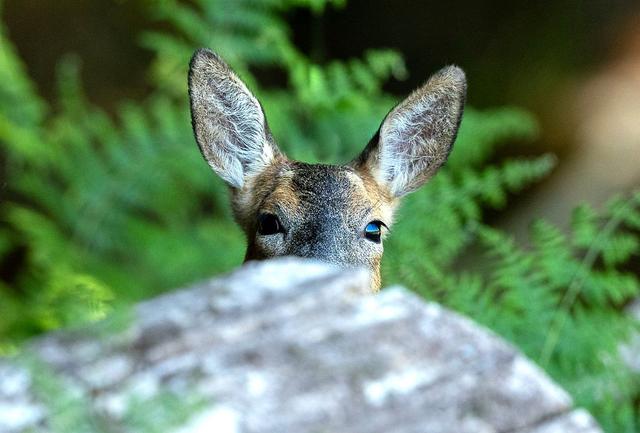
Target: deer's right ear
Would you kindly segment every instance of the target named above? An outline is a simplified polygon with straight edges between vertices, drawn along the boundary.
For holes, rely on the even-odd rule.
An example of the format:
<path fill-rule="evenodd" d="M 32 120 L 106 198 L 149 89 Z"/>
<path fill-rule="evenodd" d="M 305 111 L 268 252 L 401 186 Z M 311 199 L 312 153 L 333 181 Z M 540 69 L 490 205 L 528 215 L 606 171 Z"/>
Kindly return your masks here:
<path fill-rule="evenodd" d="M 241 189 L 247 178 L 258 174 L 268 166 L 279 152 L 270 135 L 262 107 L 246 86 L 218 55 L 208 49 L 199 49 L 192 57 L 189 74 L 189 92 L 193 130 L 198 145 L 204 157 L 213 170 L 232 187 Z"/>

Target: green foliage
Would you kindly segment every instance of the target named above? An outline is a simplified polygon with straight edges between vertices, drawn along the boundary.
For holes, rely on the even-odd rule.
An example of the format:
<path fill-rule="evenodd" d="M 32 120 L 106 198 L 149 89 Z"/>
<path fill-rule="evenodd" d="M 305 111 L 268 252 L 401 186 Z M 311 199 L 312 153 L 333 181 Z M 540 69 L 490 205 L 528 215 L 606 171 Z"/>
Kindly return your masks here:
<path fill-rule="evenodd" d="M 33 392 L 47 407 L 50 418 L 48 421 L 51 432 L 104 433 L 108 431 L 108 421 L 102 416 L 94 411 L 87 400 L 78 389 L 70 386 L 58 377 L 48 366 L 33 355 L 22 354 L 17 360 L 30 372 Z"/>
<path fill-rule="evenodd" d="M 122 423 L 126 426 L 128 431 L 150 433 L 164 433 L 171 430 L 176 430 L 184 424 L 204 407 L 204 399 L 194 395 L 187 396 L 164 390 L 159 392 L 151 398 L 132 398 L 127 405 L 127 410 Z"/>
<path fill-rule="evenodd" d="M 487 159 L 498 146 L 510 140 L 525 140 L 533 138 L 537 131 L 534 121 L 523 112 L 513 109 L 503 109 L 482 113 L 467 108 L 461 127 L 460 133 L 449 162 L 427 186 L 407 198 L 400 211 L 392 235 L 387 243 L 383 269 L 388 280 L 408 283 L 418 291 L 424 290 L 424 280 L 433 273 L 440 274 L 449 272 L 452 265 L 472 239 L 472 231 L 481 223 L 483 206 L 498 207 L 504 205 L 508 194 L 516 192 L 548 173 L 555 161 L 551 156 L 542 156 L 535 159 L 506 161 L 496 165 L 487 165 Z M 420 252 L 421 261 L 415 261 L 416 251 Z"/>
<path fill-rule="evenodd" d="M 620 343 L 629 341 L 632 330 L 638 331 L 637 320 L 623 313 L 625 305 L 640 294 L 640 280 L 623 267 L 629 259 L 640 252 L 640 192 L 628 197 L 615 197 L 600 213 L 585 204 L 575 209 L 571 228 L 568 235 L 545 221 L 536 221 L 531 228 L 531 247 L 520 247 L 506 234 L 463 217 L 451 218 L 433 231 L 458 229 L 443 242 L 437 235 L 431 235 L 432 249 L 414 245 L 412 252 L 389 251 L 391 267 L 387 266 L 387 279 L 407 283 L 425 296 L 464 313 L 491 328 L 514 343 L 544 368 L 576 398 L 577 403 L 591 409 L 608 431 L 637 431 L 637 400 L 640 388 L 637 375 L 627 367 L 620 355 Z M 456 271 L 457 261 L 471 245 L 476 240 L 485 252 L 485 259 L 474 265 L 480 270 Z M 410 209 L 411 215 L 429 214 L 440 205 L 433 202 L 447 199 L 445 193 L 431 198 Z M 408 221 L 399 225 L 401 234 L 394 239 L 404 240 L 420 229 L 420 224 Z M 421 252 L 420 265 L 409 259 L 417 250 Z M 434 194 L 439 187 L 432 187 L 423 196 Z M 393 248 L 399 247 L 392 240 Z M 404 243 L 402 249 L 410 247 Z"/>
<path fill-rule="evenodd" d="M 188 396 L 180 395 L 162 386 L 153 393 L 144 396 L 134 390 L 119 395 L 125 408 L 122 419 L 116 422 L 91 406 L 85 395 L 72 385 L 59 376 L 33 354 L 23 353 L 14 360 L 29 371 L 34 394 L 48 409 L 48 428 L 54 433 L 107 433 L 117 431 L 148 433 L 163 433 L 177 429 L 203 409 L 204 399 L 195 394 Z"/>
<path fill-rule="evenodd" d="M 381 91 L 382 85 L 391 77 L 402 78 L 406 73 L 401 55 L 389 50 L 369 50 L 362 59 L 352 59 L 344 62 L 314 63 L 296 48 L 290 39 L 288 26 L 280 13 L 293 6 L 309 5 L 318 12 L 326 4 L 341 4 L 341 1 L 298 0 L 294 1 L 270 0 L 239 0 L 234 2 L 201 0 L 195 2 L 198 7 L 188 6 L 173 0 L 167 0 L 154 12 L 159 18 L 170 22 L 177 32 L 169 34 L 147 33 L 142 36 L 142 43 L 156 52 L 156 58 L 152 66 L 153 76 L 159 88 L 181 100 L 185 98 L 185 79 L 189 60 L 195 47 L 213 47 L 232 66 L 254 91 L 264 107 L 270 127 L 281 148 L 292 158 L 335 162 L 350 159 L 360 150 L 377 128 L 381 120 L 395 101 Z M 260 87 L 251 71 L 269 67 L 281 70 L 287 78 L 287 89 Z"/>
<path fill-rule="evenodd" d="M 0 336 L 18 338 L 68 323 L 67 299 L 76 299 L 75 309 L 86 309 L 86 313 L 74 312 L 77 321 L 103 316 L 110 298 L 116 303 L 126 303 L 230 269 L 241 262 L 244 246 L 240 231 L 231 221 L 225 186 L 210 172 L 193 143 L 185 89 L 187 65 L 194 46 L 213 46 L 226 55 L 248 82 L 257 83 L 248 69 L 270 62 L 286 71 L 290 87 L 262 89 L 254 85 L 269 115 L 270 126 L 285 151 L 293 157 L 310 160 L 343 160 L 353 157 L 373 133 L 394 100 L 381 92 L 382 83 L 392 75 L 405 73 L 400 55 L 389 51 L 370 51 L 363 60 L 316 65 L 296 49 L 288 38 L 288 28 L 279 14 L 287 5 L 282 2 L 239 1 L 231 8 L 224 2 L 201 2 L 201 11 L 168 0 L 153 12 L 170 21 L 177 31 L 171 34 L 145 34 L 142 41 L 158 53 L 153 67 L 156 89 L 144 103 L 123 103 L 113 117 L 87 101 L 80 83 L 78 60 L 72 57 L 62 60 L 58 72 L 58 103 L 44 115 L 45 103 L 39 99 L 6 38 L 2 39 L 6 80 L 0 83 L 2 113 L 7 113 L 6 128 L 0 130 L 0 138 L 6 156 L 7 180 L 11 193 L 1 208 L 0 253 L 22 250 L 26 256 L 14 288 L 0 291 L 7 315 L 0 325 Z M 11 111 L 18 98 L 29 100 L 21 118 Z M 99 294 L 101 301 L 78 295 L 78 281 L 83 281 L 87 294 Z M 297 1 L 287 6 L 298 6 L 305 2 Z M 320 2 L 309 2 L 317 8 Z"/>
<path fill-rule="evenodd" d="M 186 99 L 186 79 L 188 60 L 196 46 L 213 47 L 241 74 L 263 103 L 273 135 L 288 156 L 312 162 L 344 162 L 358 155 L 396 99 L 381 90 L 387 80 L 407 75 L 400 54 L 387 50 L 368 50 L 360 60 L 314 62 L 292 43 L 284 13 L 294 7 L 310 8 L 315 14 L 344 3 L 339 0 L 197 0 L 187 3 L 163 0 L 149 10 L 172 30 L 144 33 L 140 42 L 156 54 L 150 72 L 154 91 L 142 102 L 124 102 L 111 114 L 89 103 L 82 90 L 79 61 L 71 56 L 60 63 L 56 104 L 49 105 L 38 96 L 10 42 L 0 28 L 0 134 L 5 184 L 0 211 L 0 262 L 7 263 L 20 256 L 12 283 L 0 283 L 0 352 L 12 352 L 11 343 L 45 330 L 101 319 L 114 305 L 126 304 L 229 269 L 241 263 L 244 246 L 242 235 L 231 219 L 226 189 L 202 160 L 193 139 Z M 386 284 L 398 282 L 469 315 L 514 342 L 572 392 L 578 402 L 593 411 L 611 431 L 632 431 L 637 414 L 638 383 L 619 358 L 617 346 L 626 339 L 633 326 L 620 310 L 640 291 L 637 277 L 624 269 L 639 249 L 639 196 L 614 200 L 602 213 L 581 205 L 567 234 L 542 221 L 533 224 L 530 248 L 522 248 L 483 221 L 483 210 L 504 207 L 509 197 L 546 175 L 555 163 L 553 156 L 495 161 L 498 146 L 531 140 L 537 133 L 537 125 L 528 114 L 512 107 L 483 111 L 467 108 L 454 150 L 446 167 L 424 188 L 406 198 L 386 247 L 383 271 Z M 282 86 L 260 86 L 257 78 L 263 70 L 276 70 L 285 78 Z M 61 426 L 83 424 L 71 415 Z M 136 424 L 146 432 L 159 426 Z M 131 413 L 132 423 L 147 422 Z M 487 252 L 481 260 L 473 252 Z"/>

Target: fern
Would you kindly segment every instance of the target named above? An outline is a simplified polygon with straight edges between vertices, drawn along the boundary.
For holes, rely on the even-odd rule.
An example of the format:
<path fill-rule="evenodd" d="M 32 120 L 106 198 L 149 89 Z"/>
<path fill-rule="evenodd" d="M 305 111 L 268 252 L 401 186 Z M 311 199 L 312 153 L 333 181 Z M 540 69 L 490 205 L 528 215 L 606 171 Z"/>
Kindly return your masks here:
<path fill-rule="evenodd" d="M 590 409 L 609 431 L 637 431 L 637 415 L 635 403 L 640 393 L 637 375 L 621 359 L 620 344 L 629 340 L 632 331 L 638 327 L 634 320 L 622 312 L 625 305 L 640 294 L 640 281 L 623 266 L 631 256 L 638 254 L 640 237 L 635 223 L 640 215 L 640 192 L 626 198 L 614 198 L 603 211 L 598 212 L 585 204 L 575 209 L 570 233 L 566 234 L 544 221 L 536 221 L 531 227 L 531 248 L 519 247 L 508 235 L 480 224 L 474 224 L 469 231 L 467 246 L 475 239 L 486 249 L 486 260 L 476 265 L 481 271 L 457 273 L 449 262 L 449 272 L 441 265 L 423 264 L 411 268 L 412 272 L 434 268 L 438 271 L 413 276 L 424 294 L 465 313 L 514 342 L 573 394 L 578 403 Z M 424 293 L 424 279 L 430 280 L 436 289 Z M 421 260 L 425 262 L 431 259 L 428 255 Z"/>
<path fill-rule="evenodd" d="M 5 34 L 0 27 L 0 139 L 6 184 L 0 206 L 0 261 L 22 257 L 14 279 L 0 284 L 0 352 L 14 352 L 16 341 L 46 330 L 98 320 L 115 307 L 230 269 L 241 262 L 245 242 L 231 218 L 226 188 L 203 163 L 194 143 L 189 118 L 185 83 L 189 58 L 196 47 L 213 47 L 234 67 L 262 101 L 274 136 L 288 156 L 312 162 L 345 162 L 358 154 L 397 99 L 381 90 L 387 81 L 407 76 L 402 56 L 391 50 L 369 50 L 358 59 L 313 61 L 293 44 L 284 15 L 290 8 L 308 8 L 318 14 L 328 7 L 341 7 L 343 0 L 163 0 L 148 11 L 169 30 L 143 33 L 140 42 L 155 53 L 149 74 L 154 92 L 143 102 L 123 102 L 112 116 L 87 101 L 81 84 L 81 62 L 70 56 L 59 63 L 57 103 L 49 105 L 39 97 Z M 406 199 L 386 248 L 383 270 L 385 284 L 400 283 L 466 314 L 502 334 L 539 362 L 611 431 L 633 431 L 637 426 L 638 381 L 619 359 L 618 347 L 635 327 L 621 310 L 639 291 L 638 277 L 625 269 L 638 253 L 640 224 L 639 195 L 614 199 L 604 211 L 578 206 L 568 234 L 542 221 L 532 225 L 531 246 L 525 249 L 482 220 L 486 208 L 503 209 L 510 197 L 547 175 L 556 162 L 551 155 L 499 161 L 495 156 L 500 146 L 533 140 L 539 132 L 535 121 L 523 110 L 506 107 L 483 111 L 467 108 L 455 148 L 445 168 L 424 188 Z M 261 86 L 257 78 L 265 68 L 278 71 L 286 79 L 280 86 Z M 145 422 L 131 413 L 132 422 Z"/>
<path fill-rule="evenodd" d="M 296 50 L 288 38 L 288 30 L 280 14 L 286 7 L 301 6 L 304 2 L 246 1 L 225 9 L 224 2 L 200 2 L 201 10 L 169 2 L 154 12 L 170 20 L 177 30 L 173 35 L 147 34 L 143 40 L 157 49 L 155 68 L 172 73 L 156 79 L 156 92 L 143 104 L 123 103 L 114 118 L 87 102 L 81 85 L 79 60 L 71 57 L 61 62 L 58 73 L 58 104 L 49 108 L 38 98 L 8 41 L 2 36 L 4 74 L 7 79 L 0 83 L 1 104 L 0 139 L 5 154 L 10 195 L 0 210 L 0 251 L 5 257 L 17 249 L 24 251 L 25 260 L 15 283 L 16 289 L 2 289 L 2 303 L 21 313 L 6 315 L 0 328 L 4 336 L 20 337 L 69 322 L 64 299 L 75 299 L 87 313 L 74 315 L 88 320 L 99 316 L 94 306 L 130 302 L 188 282 L 230 269 L 242 261 L 243 241 L 239 230 L 231 221 L 224 184 L 213 177 L 193 145 L 184 87 L 188 59 L 194 46 L 213 44 L 239 66 L 249 81 L 255 82 L 248 67 L 271 61 L 283 67 L 291 78 L 290 89 L 257 89 L 272 115 L 269 122 L 286 150 L 295 157 L 314 160 L 351 157 L 363 145 L 393 101 L 379 90 L 390 74 L 404 71 L 400 56 L 388 51 L 366 53 L 365 59 L 317 66 Z M 78 297 L 78 282 L 90 279 L 97 299 Z M 260 40 L 268 36 L 277 42 L 260 45 Z M 343 77 L 326 89 L 329 78 Z M 19 97 L 29 100 L 28 104 L 15 104 Z M 22 114 L 12 109 L 16 105 L 26 108 Z M 324 2 L 308 2 L 318 9 Z M 370 100 L 379 101 L 372 110 Z"/>
<path fill-rule="evenodd" d="M 550 156 L 542 156 L 532 160 L 515 160 L 478 168 L 504 140 L 505 135 L 525 140 L 535 137 L 536 131 L 535 122 L 518 110 L 502 110 L 486 113 L 480 113 L 468 108 L 462 123 L 460 134 L 450 158 L 451 160 L 427 186 L 407 198 L 401 209 L 392 235 L 386 245 L 387 249 L 384 262 L 386 281 L 411 282 L 411 287 L 419 291 L 425 284 L 425 278 L 438 287 L 440 277 L 430 278 L 431 271 L 440 272 L 450 266 L 460 255 L 472 239 L 473 230 L 481 223 L 483 208 L 487 206 L 500 207 L 504 205 L 508 194 L 517 192 L 527 185 L 545 176 L 554 165 L 554 159 Z M 416 264 L 415 251 L 421 252 L 422 263 Z M 474 145 L 483 149 L 467 152 Z M 418 267 L 426 268 L 418 273 Z"/>

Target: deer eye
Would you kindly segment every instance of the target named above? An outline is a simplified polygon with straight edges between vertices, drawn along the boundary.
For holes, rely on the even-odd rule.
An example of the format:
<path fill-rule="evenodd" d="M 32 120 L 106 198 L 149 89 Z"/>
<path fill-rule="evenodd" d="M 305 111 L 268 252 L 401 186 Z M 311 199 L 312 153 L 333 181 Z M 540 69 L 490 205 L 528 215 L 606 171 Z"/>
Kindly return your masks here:
<path fill-rule="evenodd" d="M 272 235 L 278 233 L 285 232 L 277 216 L 273 214 L 264 213 L 258 216 L 258 233 L 261 235 Z"/>
<path fill-rule="evenodd" d="M 376 243 L 381 243 L 381 238 L 382 226 L 386 226 L 380 221 L 375 220 L 368 223 L 364 231 L 364 236 L 369 240 Z"/>

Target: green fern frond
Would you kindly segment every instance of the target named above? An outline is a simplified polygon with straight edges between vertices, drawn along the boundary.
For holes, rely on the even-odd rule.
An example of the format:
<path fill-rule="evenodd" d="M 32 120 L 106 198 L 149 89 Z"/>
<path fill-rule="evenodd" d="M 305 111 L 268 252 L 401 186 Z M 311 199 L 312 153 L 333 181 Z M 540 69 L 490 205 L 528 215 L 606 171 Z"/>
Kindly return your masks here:
<path fill-rule="evenodd" d="M 0 350 L 11 350 L 15 341 L 46 329 L 100 318 L 114 304 L 129 303 L 235 267 L 242 261 L 245 239 L 231 218 L 226 186 L 210 172 L 194 145 L 185 90 L 188 61 L 196 47 L 213 47 L 233 66 L 261 100 L 276 141 L 288 156 L 311 162 L 343 163 L 355 157 L 378 129 L 381 121 L 399 98 L 382 91 L 389 79 L 403 79 L 407 72 L 401 55 L 391 50 L 367 50 L 360 59 L 314 62 L 294 45 L 283 12 L 302 6 L 315 13 L 345 4 L 343 0 L 199 0 L 187 3 L 165 0 L 149 11 L 168 25 L 166 31 L 144 33 L 140 42 L 154 52 L 151 95 L 143 102 L 122 102 L 112 115 L 91 104 L 82 89 L 79 60 L 69 57 L 59 64 L 57 102 L 49 107 L 37 94 L 4 31 L 0 28 L 0 145 L 6 161 L 7 199 L 0 202 L 0 260 L 17 253 L 23 260 L 11 287 L 0 282 Z M 531 114 L 509 107 L 482 111 L 466 108 L 457 142 L 446 166 L 423 188 L 405 199 L 386 247 L 383 271 L 385 284 L 402 283 L 428 298 L 456 309 L 499 332 L 539 362 L 611 431 L 633 430 L 638 417 L 637 402 L 640 386 L 620 358 L 618 349 L 636 326 L 621 311 L 640 291 L 637 275 L 630 272 L 628 264 L 638 256 L 640 224 L 640 193 L 614 199 L 600 212 L 584 204 L 575 210 L 570 230 L 564 231 L 540 220 L 532 225 L 530 247 L 519 246 L 507 234 L 486 225 L 485 210 L 504 208 L 510 197 L 546 176 L 556 163 L 552 155 L 496 161 L 496 151 L 501 147 L 535 140 L 539 129 Z M 287 80 L 279 87 L 262 86 L 257 78 L 262 68 L 276 68 Z"/>

